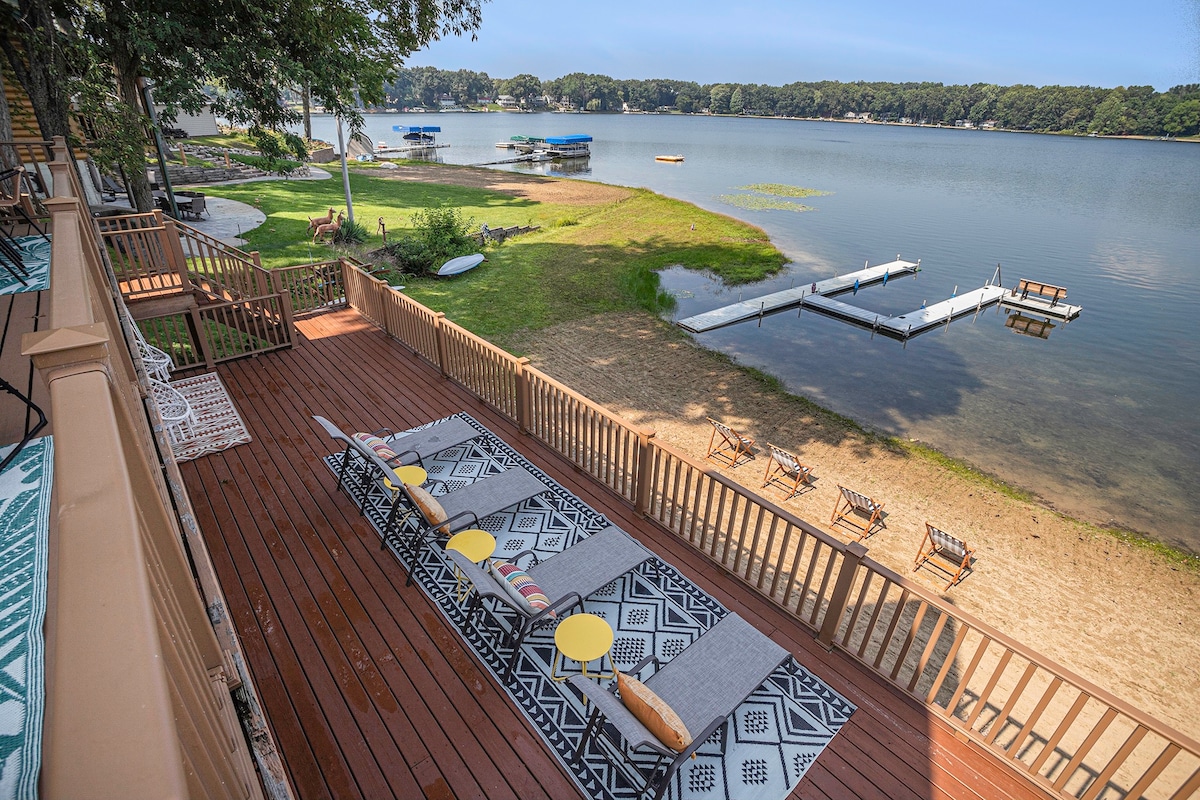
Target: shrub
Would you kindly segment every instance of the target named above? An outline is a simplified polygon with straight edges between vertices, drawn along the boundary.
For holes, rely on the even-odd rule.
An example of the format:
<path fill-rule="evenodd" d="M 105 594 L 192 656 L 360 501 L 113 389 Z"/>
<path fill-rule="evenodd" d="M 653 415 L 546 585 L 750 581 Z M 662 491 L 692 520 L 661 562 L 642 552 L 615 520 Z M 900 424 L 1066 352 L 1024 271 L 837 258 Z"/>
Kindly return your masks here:
<path fill-rule="evenodd" d="M 334 243 L 361 244 L 366 241 L 368 234 L 366 228 L 356 220 L 352 222 L 346 218 L 333 238 Z"/>
<path fill-rule="evenodd" d="M 268 172 L 277 172 L 283 174 L 288 174 L 302 165 L 300 162 L 287 159 L 270 159 L 266 157 L 229 152 L 229 156 L 231 160 L 261 169 Z"/>
<path fill-rule="evenodd" d="M 460 210 L 454 207 L 440 207 L 421 210 L 413 214 L 413 231 L 385 245 L 388 254 L 403 272 L 418 274 L 432 274 L 447 260 L 478 251 L 478 241 L 470 234 L 474 227 L 473 217 L 464 219 Z"/>

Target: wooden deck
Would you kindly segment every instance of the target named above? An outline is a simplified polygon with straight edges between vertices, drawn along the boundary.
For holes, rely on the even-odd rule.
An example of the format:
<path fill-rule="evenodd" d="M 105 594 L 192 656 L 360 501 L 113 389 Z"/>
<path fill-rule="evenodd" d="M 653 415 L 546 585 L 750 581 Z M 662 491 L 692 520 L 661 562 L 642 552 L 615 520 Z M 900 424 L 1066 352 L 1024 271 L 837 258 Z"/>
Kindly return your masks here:
<path fill-rule="evenodd" d="M 569 489 L 686 573 L 692 580 L 796 654 L 797 659 L 859 707 L 791 796 L 799 798 L 981 798 L 1045 796 L 1004 764 L 953 735 L 949 726 L 839 653 L 824 651 L 812 634 L 661 529 L 636 517 L 629 504 L 539 444 L 351 311 L 336 311 L 298 322 L 301 335 L 295 348 L 222 365 L 220 372 L 253 436 L 252 443 L 181 465 L 183 475 L 291 781 L 300 798 L 567 798 L 580 796 L 570 778 L 492 677 L 461 646 L 456 634 L 417 586 L 404 587 L 405 572 L 346 495 L 335 492 L 333 476 L 319 461 L 332 447 L 310 415 L 324 414 L 347 430 L 403 429 L 465 409 Z"/>

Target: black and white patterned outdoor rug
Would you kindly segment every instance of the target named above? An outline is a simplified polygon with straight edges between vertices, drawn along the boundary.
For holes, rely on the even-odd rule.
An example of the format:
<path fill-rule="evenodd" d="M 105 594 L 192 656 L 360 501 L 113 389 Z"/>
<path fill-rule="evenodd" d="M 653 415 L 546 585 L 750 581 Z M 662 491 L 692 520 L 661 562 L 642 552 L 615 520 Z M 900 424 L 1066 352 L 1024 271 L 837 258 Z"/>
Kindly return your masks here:
<path fill-rule="evenodd" d="M 719 731 L 677 773 L 665 796 L 678 800 L 777 800 L 788 795 L 856 707 L 789 657 L 734 713 L 723 758 Z M 476 617 L 477 625 L 465 626 L 463 607 L 456 601 L 456 581 L 440 547 L 424 547 L 414 577 L 526 715 L 587 796 L 601 800 L 637 797 L 643 780 L 611 757 L 610 749 L 592 740 L 581 762 L 573 757 L 588 719 L 582 700 L 567 684 L 550 681 L 549 672 L 555 652 L 552 624 L 531 635 L 522 647 L 513 676 L 506 684 L 502 679 L 511 651 L 502 647 L 490 616 Z M 602 515 L 590 508 L 466 413 L 456 415 L 480 431 L 480 436 L 423 461 L 432 481 L 428 487 L 434 497 L 518 465 L 540 478 L 551 490 L 481 521 L 479 525 L 497 539 L 496 558 L 530 549 L 542 560 L 609 525 Z M 670 565 L 658 559 L 620 578 L 585 600 L 585 610 L 608 620 L 615 634 L 611 655 L 617 670 L 628 670 L 650 652 L 667 662 L 729 612 Z M 373 487 L 367 498 L 366 516 L 381 531 L 391 498 Z M 341 452 L 324 459 L 336 475 Z M 654 759 L 639 758 L 644 768 Z"/>

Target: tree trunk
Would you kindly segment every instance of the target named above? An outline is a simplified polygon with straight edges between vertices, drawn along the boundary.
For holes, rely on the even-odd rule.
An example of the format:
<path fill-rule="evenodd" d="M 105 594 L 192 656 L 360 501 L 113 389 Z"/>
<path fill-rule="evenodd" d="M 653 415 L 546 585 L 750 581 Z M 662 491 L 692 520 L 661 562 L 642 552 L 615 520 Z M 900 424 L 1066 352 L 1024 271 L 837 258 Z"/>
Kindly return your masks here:
<path fill-rule="evenodd" d="M 131 51 L 114 52 L 114 64 L 118 93 L 123 102 L 139 114 L 149 112 L 143 110 L 142 96 L 138 84 L 138 75 L 139 61 Z M 147 174 L 146 163 L 144 154 L 138 163 L 124 164 L 131 205 L 139 212 L 150 212 L 155 207 Z"/>
<path fill-rule="evenodd" d="M 311 113 L 311 100 L 309 87 L 306 83 L 302 90 L 303 120 L 304 134 L 306 142 L 311 142 L 312 138 Z"/>
<path fill-rule="evenodd" d="M 0 36 L 0 49 L 4 50 L 13 72 L 29 97 L 43 138 L 48 140 L 56 136 L 70 137 L 70 90 L 59 84 L 54 76 L 72 74 L 65 55 L 65 49 L 56 41 L 57 33 L 53 11 L 45 0 L 18 0 L 18 14 L 22 22 L 15 35 L 7 32 Z"/>
<path fill-rule="evenodd" d="M 13 141 L 15 137 L 13 133 L 11 116 L 9 110 L 5 86 L 2 73 L 0 73 L 0 141 Z M 20 157 L 13 147 L 0 146 L 0 169 L 8 170 L 21 164 Z"/>

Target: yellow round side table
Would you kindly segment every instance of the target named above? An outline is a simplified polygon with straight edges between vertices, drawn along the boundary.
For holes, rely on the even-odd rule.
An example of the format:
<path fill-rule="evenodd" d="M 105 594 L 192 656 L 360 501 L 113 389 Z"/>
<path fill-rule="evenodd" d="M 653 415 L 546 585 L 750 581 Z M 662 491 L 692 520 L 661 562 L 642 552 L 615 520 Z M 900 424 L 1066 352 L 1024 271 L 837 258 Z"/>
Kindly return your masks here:
<path fill-rule="evenodd" d="M 493 535 L 484 530 L 476 529 L 468 529 L 455 534 L 447 542 L 446 549 L 458 551 L 473 562 L 480 563 L 491 557 L 496 547 L 496 541 Z M 456 596 L 460 605 L 470 592 L 470 585 L 464 586 L 464 577 L 456 566 L 454 572 L 457 584 Z"/>
<path fill-rule="evenodd" d="M 419 486 L 425 483 L 428 478 L 427 471 L 422 467 L 415 465 L 394 467 L 392 471 L 397 479 L 405 485 L 414 486 Z M 389 478 L 384 477 L 383 482 L 386 488 L 390 491 L 394 492 L 398 489 Z"/>
<path fill-rule="evenodd" d="M 577 613 L 563 619 L 558 625 L 555 632 L 555 642 L 557 651 L 553 662 L 550 676 L 553 681 L 565 681 L 570 675 L 558 673 L 559 667 L 564 657 L 581 662 L 582 675 L 600 678 L 615 678 L 615 666 L 612 672 L 589 673 L 587 668 L 589 662 L 603 659 L 608 655 L 614 641 L 614 633 L 611 627 L 602 617 L 587 613 Z"/>

